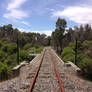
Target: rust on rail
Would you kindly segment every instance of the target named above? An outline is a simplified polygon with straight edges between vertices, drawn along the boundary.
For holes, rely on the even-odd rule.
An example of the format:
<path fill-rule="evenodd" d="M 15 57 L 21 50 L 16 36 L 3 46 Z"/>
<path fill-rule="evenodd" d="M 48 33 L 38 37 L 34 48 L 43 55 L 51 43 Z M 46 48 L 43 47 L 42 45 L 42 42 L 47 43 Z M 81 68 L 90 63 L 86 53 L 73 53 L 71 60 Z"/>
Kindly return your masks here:
<path fill-rule="evenodd" d="M 41 59 L 41 61 L 39 65 L 35 74 L 33 78 L 32 84 L 30 86 L 28 90 L 28 92 L 32 92 L 33 90 L 34 85 L 36 81 L 36 79 L 40 70 L 41 65 L 46 51 L 46 48 Z"/>
<path fill-rule="evenodd" d="M 64 90 L 63 85 L 61 81 L 60 76 L 56 68 L 55 62 L 50 52 L 51 58 L 51 60 L 53 64 L 54 70 L 56 74 L 57 79 L 60 87 L 60 91 L 63 92 L 64 92 Z"/>

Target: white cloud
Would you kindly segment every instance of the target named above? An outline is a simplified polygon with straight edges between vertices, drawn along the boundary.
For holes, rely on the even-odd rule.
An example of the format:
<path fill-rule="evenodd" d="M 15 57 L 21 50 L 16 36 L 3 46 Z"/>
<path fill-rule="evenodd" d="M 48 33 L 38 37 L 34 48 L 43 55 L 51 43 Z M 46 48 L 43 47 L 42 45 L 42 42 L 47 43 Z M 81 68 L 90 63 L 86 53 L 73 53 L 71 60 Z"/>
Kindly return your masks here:
<path fill-rule="evenodd" d="M 42 34 L 46 34 L 47 36 L 51 36 L 52 31 L 50 30 L 45 30 L 41 31 L 37 31 Z"/>
<path fill-rule="evenodd" d="M 11 2 L 9 2 L 7 8 L 6 6 L 7 13 L 3 14 L 3 17 L 11 20 L 20 20 L 24 18 L 28 17 L 28 13 L 23 10 L 20 9 L 22 5 L 23 4 L 28 0 L 11 0 Z"/>
<path fill-rule="evenodd" d="M 30 25 L 28 22 L 24 21 L 21 22 L 21 23 L 28 26 Z"/>
<path fill-rule="evenodd" d="M 52 12 L 56 10 L 52 8 L 47 8 L 49 7 L 45 8 L 46 10 L 51 11 L 52 11 Z"/>
<path fill-rule="evenodd" d="M 15 8 L 20 8 L 21 5 L 25 3 L 23 2 L 26 2 L 26 0 L 11 0 L 11 2 L 9 2 L 7 9 L 8 10 L 17 9 Z"/>
<path fill-rule="evenodd" d="M 91 23 L 92 23 L 92 7 L 86 6 L 73 6 L 65 8 L 63 11 L 57 11 L 53 12 L 53 17 L 56 17 L 54 16 L 59 17 L 67 17 L 68 19 L 80 24 Z"/>
<path fill-rule="evenodd" d="M 29 16 L 28 15 L 28 14 L 23 11 L 19 10 L 18 10 L 14 9 L 16 10 L 12 10 L 8 13 L 6 13 L 2 16 L 8 19 L 21 19 Z"/>
<path fill-rule="evenodd" d="M 30 30 L 27 30 L 23 28 L 18 28 L 20 32 L 30 32 Z"/>
<path fill-rule="evenodd" d="M 34 31 L 32 30 L 21 28 L 17 28 L 20 30 L 18 31 L 25 32 L 33 32 L 42 34 L 46 34 L 47 36 L 51 36 L 52 31 L 50 30 L 37 31 L 35 29 Z"/>

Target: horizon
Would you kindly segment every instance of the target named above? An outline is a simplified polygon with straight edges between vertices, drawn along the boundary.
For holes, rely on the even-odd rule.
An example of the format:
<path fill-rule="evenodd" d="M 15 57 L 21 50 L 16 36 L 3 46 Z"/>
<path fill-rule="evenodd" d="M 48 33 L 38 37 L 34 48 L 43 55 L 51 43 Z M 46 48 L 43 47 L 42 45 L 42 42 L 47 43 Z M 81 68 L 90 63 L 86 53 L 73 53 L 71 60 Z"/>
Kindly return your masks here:
<path fill-rule="evenodd" d="M 10 24 L 12 24 L 14 28 L 18 28 L 20 32 L 34 32 L 45 33 L 46 35 L 50 35 L 55 29 L 55 24 L 58 17 L 63 18 L 67 21 L 67 25 L 68 29 L 70 27 L 78 26 L 82 24 L 84 24 L 83 25 L 87 23 L 91 24 L 92 22 L 92 18 L 91 20 L 92 14 L 92 0 L 84 0 L 86 1 L 80 0 L 75 1 L 73 0 L 55 0 L 40 0 L 35 0 L 35 2 L 32 0 L 12 0 L 2 0 L 0 4 L 0 8 L 1 16 L 0 14 L 1 19 L 0 26 Z"/>

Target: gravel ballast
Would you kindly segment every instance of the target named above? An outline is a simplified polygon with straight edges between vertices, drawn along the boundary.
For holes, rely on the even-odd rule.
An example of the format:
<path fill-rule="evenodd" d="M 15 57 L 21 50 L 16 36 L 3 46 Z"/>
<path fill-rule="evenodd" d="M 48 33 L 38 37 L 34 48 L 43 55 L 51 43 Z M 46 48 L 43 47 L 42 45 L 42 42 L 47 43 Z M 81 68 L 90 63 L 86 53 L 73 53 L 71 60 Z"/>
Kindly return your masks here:
<path fill-rule="evenodd" d="M 51 59 L 49 52 L 50 52 L 52 56 L 56 66 L 57 71 L 58 70 L 61 80 L 62 81 L 65 92 L 92 92 L 92 82 L 88 81 L 83 79 L 78 76 L 76 71 L 75 70 L 72 66 L 68 66 L 68 68 L 64 63 L 57 55 L 54 50 L 50 49 L 51 48 L 46 48 L 47 50 L 45 54 L 41 68 L 35 84 L 33 92 L 60 92 L 59 87 L 59 83 L 58 85 L 57 79 L 55 75 L 55 72 L 53 70 L 53 64 L 52 66 L 51 61 L 50 57 Z M 26 66 L 21 67 L 20 71 L 20 75 L 17 77 L 13 79 L 5 81 L 1 83 L 0 84 L 0 92 L 27 92 L 29 87 L 32 82 L 32 80 L 36 71 L 38 66 L 40 63 L 43 53 L 43 51 L 41 54 L 36 56 L 30 63 L 25 65 Z"/>

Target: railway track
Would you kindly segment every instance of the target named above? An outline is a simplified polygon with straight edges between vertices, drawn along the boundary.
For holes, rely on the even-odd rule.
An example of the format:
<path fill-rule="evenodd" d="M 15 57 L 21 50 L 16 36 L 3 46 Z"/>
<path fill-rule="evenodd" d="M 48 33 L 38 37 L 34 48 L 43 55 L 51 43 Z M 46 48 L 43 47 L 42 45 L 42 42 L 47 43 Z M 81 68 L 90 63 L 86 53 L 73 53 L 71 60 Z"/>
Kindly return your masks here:
<path fill-rule="evenodd" d="M 20 76 L 16 78 L 0 83 L 0 92 L 29 92 L 27 91 L 32 92 L 64 92 L 62 91 L 63 89 L 66 92 L 92 92 L 92 82 L 90 82 L 79 77 L 77 75 L 73 67 L 72 66 L 68 67 L 70 66 L 67 67 L 63 61 L 59 58 L 53 49 L 49 48 L 45 48 L 45 50 L 43 50 L 41 54 L 37 55 L 30 63 L 31 64 L 27 64 L 20 69 Z M 39 70 L 38 72 L 36 71 Z M 63 82 L 63 87 L 62 85 Z M 62 83 L 61 81 L 62 79 Z M 39 66 L 41 67 L 38 67 Z M 63 88 L 64 86 L 64 89 Z"/>
<path fill-rule="evenodd" d="M 28 88 L 28 92 L 64 92 L 64 89 L 61 81 L 60 78 L 59 74 L 56 68 L 55 61 L 54 62 L 53 57 L 50 52 L 50 49 L 47 49 L 45 48 L 43 55 L 41 59 L 40 64 L 39 64 L 34 76 L 31 84 L 30 85 L 29 90 Z"/>

